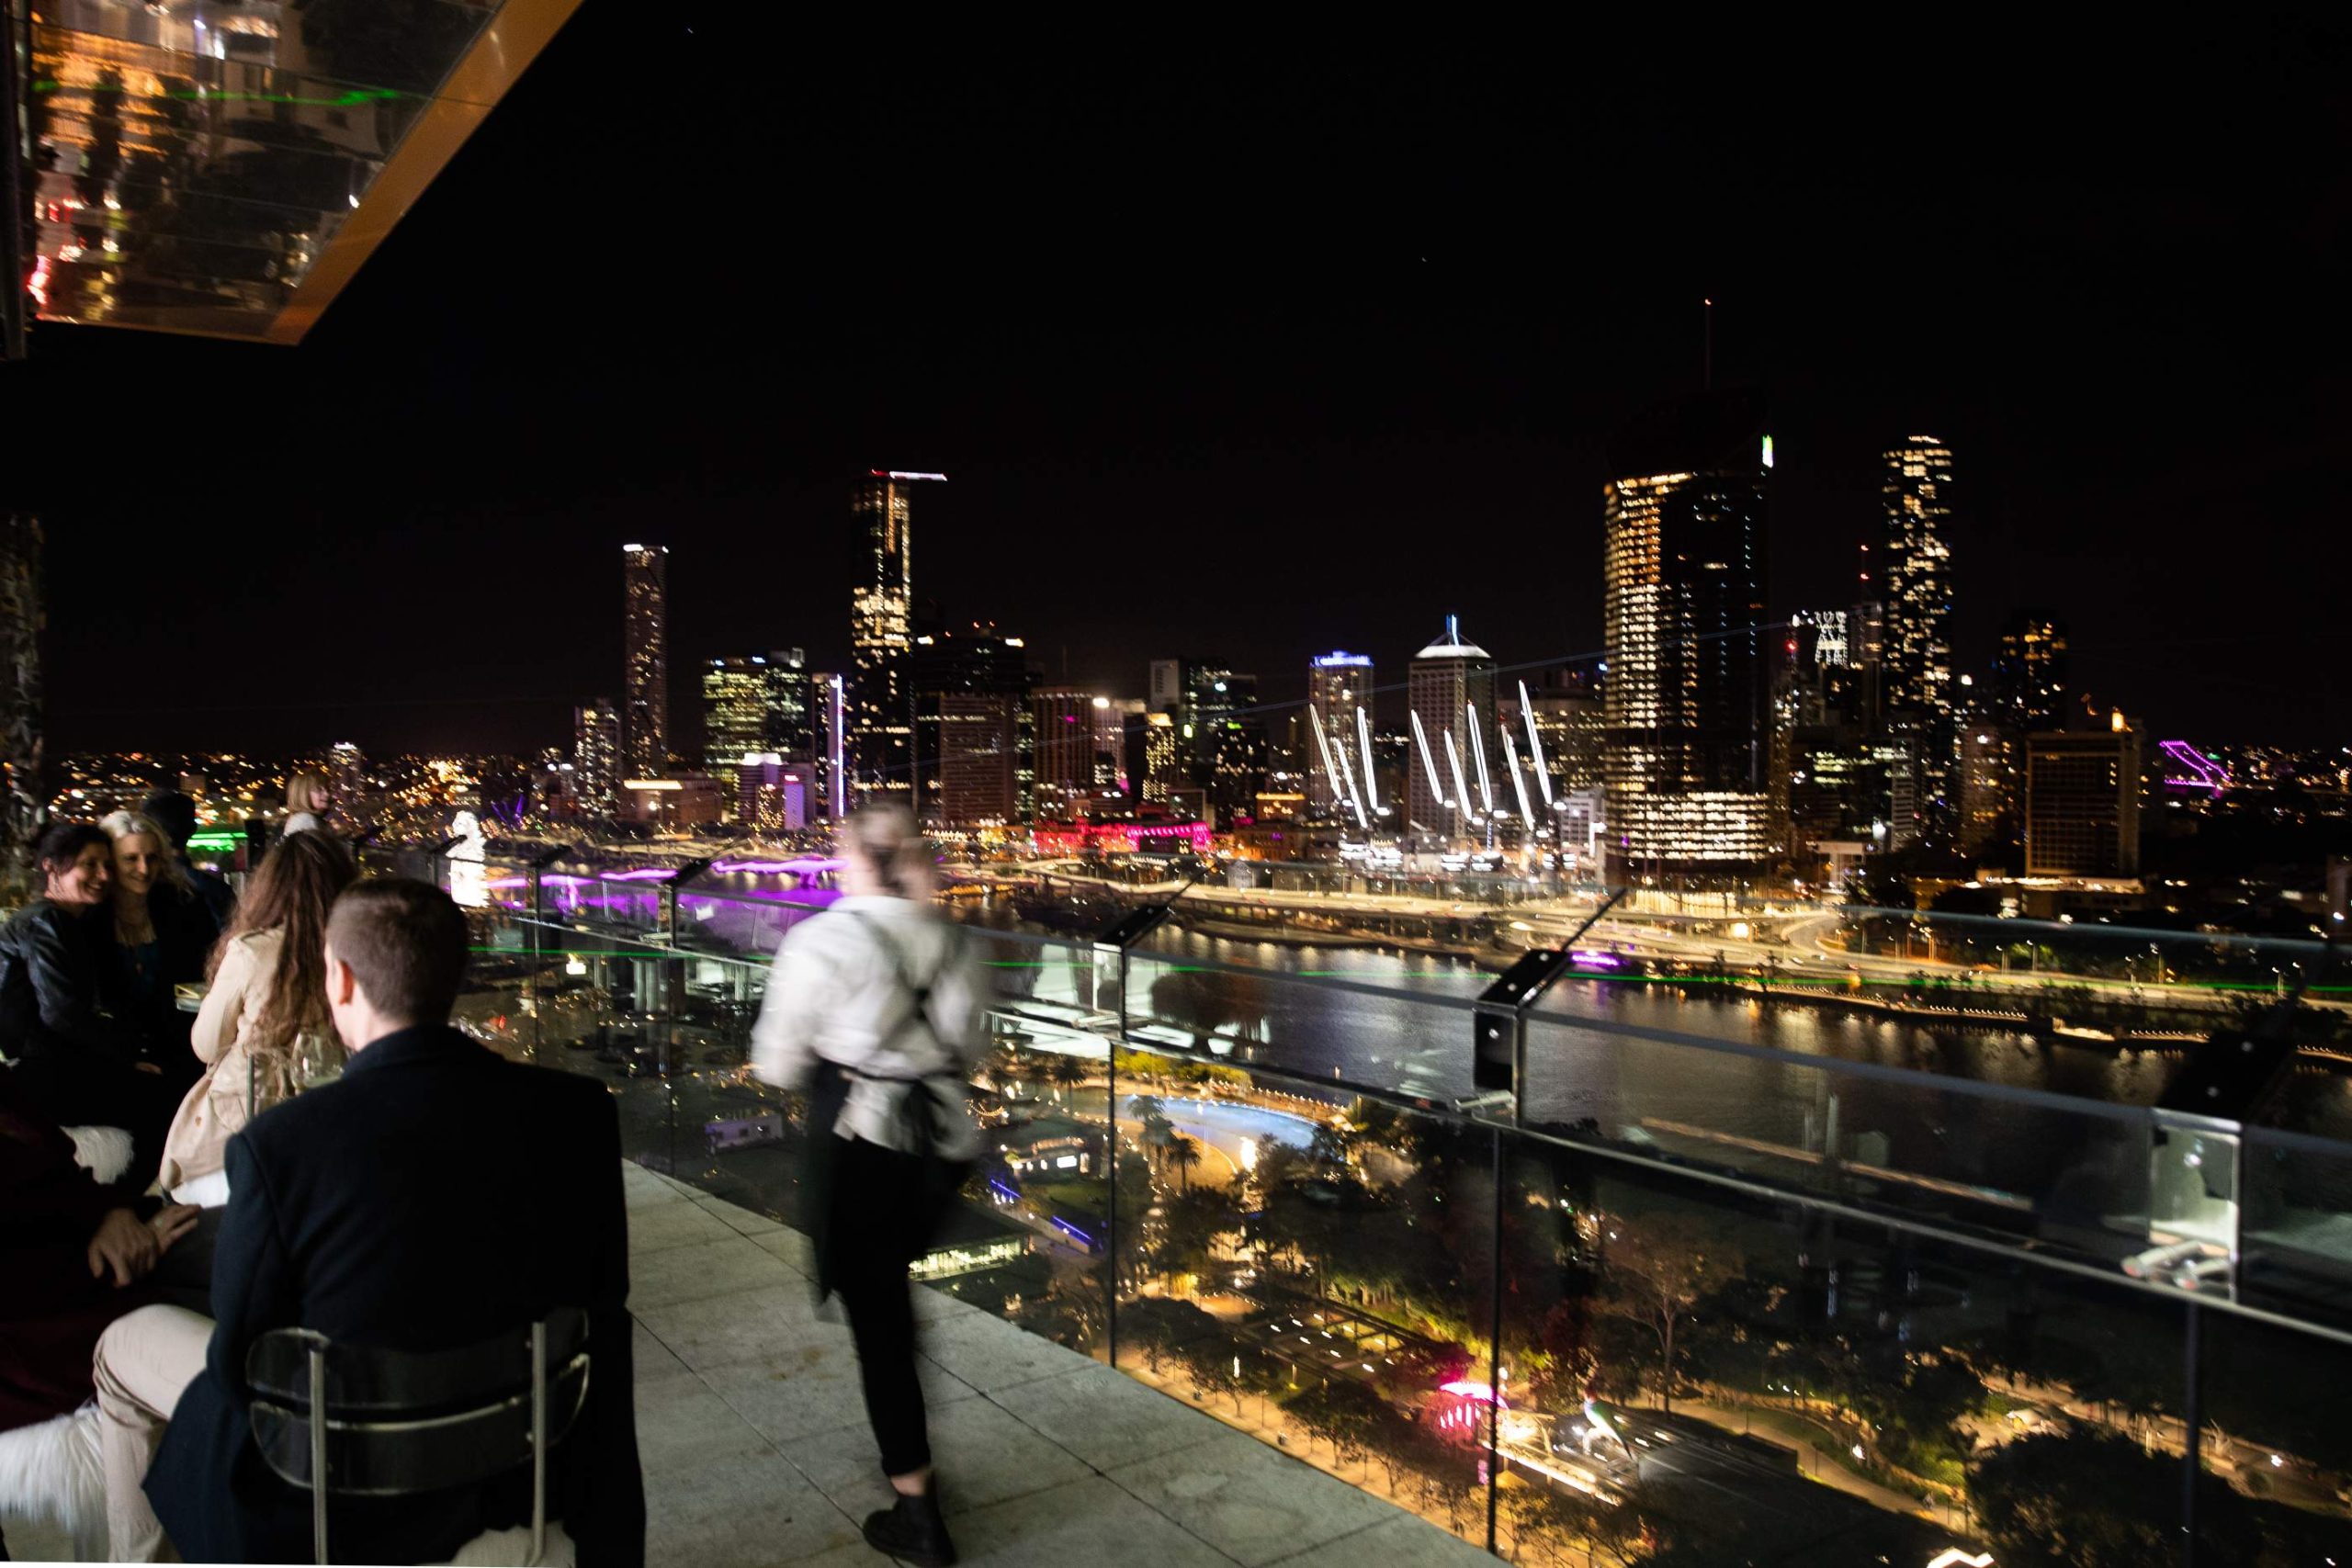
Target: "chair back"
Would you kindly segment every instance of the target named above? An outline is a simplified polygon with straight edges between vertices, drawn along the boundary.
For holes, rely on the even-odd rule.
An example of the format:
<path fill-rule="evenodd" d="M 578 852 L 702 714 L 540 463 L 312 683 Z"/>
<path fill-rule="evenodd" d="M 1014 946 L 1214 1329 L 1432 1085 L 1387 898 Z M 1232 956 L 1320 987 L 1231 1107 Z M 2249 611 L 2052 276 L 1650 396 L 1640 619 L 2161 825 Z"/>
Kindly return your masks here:
<path fill-rule="evenodd" d="M 538 1320 L 471 1345 L 438 1350 L 406 1350 L 339 1344 L 302 1327 L 274 1330 L 255 1340 L 245 1361 L 254 1438 L 274 1474 L 312 1495 L 316 1559 L 326 1562 L 327 1503 L 330 1496 L 401 1496 L 484 1482 L 527 1463 L 533 1467 L 535 1555 L 544 1539 L 546 1454 L 568 1433 L 584 1402 L 590 1371 L 586 1314 L 579 1308 L 561 1308 Z"/>

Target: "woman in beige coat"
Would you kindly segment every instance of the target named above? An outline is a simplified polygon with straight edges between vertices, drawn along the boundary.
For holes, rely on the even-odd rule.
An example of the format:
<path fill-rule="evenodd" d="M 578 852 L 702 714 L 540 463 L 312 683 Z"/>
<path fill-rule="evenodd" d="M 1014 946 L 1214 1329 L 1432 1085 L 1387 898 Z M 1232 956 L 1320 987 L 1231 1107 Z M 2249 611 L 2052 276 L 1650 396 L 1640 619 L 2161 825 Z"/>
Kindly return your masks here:
<path fill-rule="evenodd" d="M 161 1185 L 171 1193 L 198 1183 L 186 1201 L 225 1202 L 225 1190 L 216 1192 L 228 1143 L 254 1113 L 291 1092 L 294 1046 L 303 1033 L 333 1036 L 325 1005 L 323 935 L 330 908 L 356 874 L 350 853 L 338 839 L 321 832 L 288 835 L 271 849 L 241 897 L 234 918 L 213 952 L 210 986 L 194 1026 L 191 1043 L 206 1072 L 180 1105 L 165 1140 Z"/>

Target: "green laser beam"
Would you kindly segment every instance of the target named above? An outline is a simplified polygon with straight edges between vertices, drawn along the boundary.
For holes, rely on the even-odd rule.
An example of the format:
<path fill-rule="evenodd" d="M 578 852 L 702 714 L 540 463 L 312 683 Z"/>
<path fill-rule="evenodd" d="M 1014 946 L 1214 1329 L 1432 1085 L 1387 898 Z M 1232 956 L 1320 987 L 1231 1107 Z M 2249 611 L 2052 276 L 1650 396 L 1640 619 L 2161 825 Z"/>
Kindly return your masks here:
<path fill-rule="evenodd" d="M 411 96 L 399 90 L 388 88 L 351 88 L 335 97 L 310 97 L 289 94 L 167 88 L 155 94 L 139 96 L 155 96 L 189 101 L 236 101 L 322 107 L 354 107 L 372 102 L 402 100 Z M 36 79 L 31 87 L 36 94 L 53 94 L 76 90 L 56 79 Z M 95 85 L 84 90 L 95 93 L 109 91 L 127 94 L 127 90 L 118 86 L 110 89 Z"/>

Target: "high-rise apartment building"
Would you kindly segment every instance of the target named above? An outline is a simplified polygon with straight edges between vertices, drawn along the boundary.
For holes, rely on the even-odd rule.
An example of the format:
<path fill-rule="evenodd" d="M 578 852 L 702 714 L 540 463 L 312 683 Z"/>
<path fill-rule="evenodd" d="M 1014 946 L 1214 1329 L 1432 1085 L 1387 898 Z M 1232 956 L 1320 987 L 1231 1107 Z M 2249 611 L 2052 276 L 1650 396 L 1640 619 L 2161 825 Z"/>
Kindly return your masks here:
<path fill-rule="evenodd" d="M 1448 615 L 1443 633 L 1416 654 L 1408 671 L 1408 704 L 1415 752 L 1408 777 L 1406 831 L 1425 847 L 1442 850 L 1481 831 L 1511 786 L 1501 775 L 1501 759 L 1496 740 L 1494 660 L 1486 649 L 1463 638 L 1455 616 Z"/>
<path fill-rule="evenodd" d="M 1018 819 L 1028 814 L 1032 749 L 1026 700 L 1031 682 L 1024 638 L 1001 635 L 993 626 L 977 623 L 963 630 L 926 629 L 914 637 L 907 665 L 912 719 L 911 804 L 922 823 L 947 828 L 994 826 Z"/>
<path fill-rule="evenodd" d="M 2117 712 L 2107 729 L 2031 734 L 2025 740 L 2025 858 L 2028 875 L 2134 875 L 2139 868 L 2139 822 L 2143 749 L 2140 731 Z"/>
<path fill-rule="evenodd" d="M 2037 609 L 2020 609 L 2010 613 L 2001 630 L 1993 671 L 1992 701 L 1996 716 L 2021 734 L 2059 728 L 2064 721 L 2069 672 L 2066 627 L 2052 613 Z"/>
<path fill-rule="evenodd" d="M 1140 774 L 1139 799 L 1148 805 L 1170 808 L 1185 783 L 1174 716 L 1169 712 L 1153 710 L 1138 715 L 1130 732 L 1135 739 L 1131 750 L 1131 768 Z"/>
<path fill-rule="evenodd" d="M 1124 791 L 1126 774 L 1124 707 L 1108 696 L 1076 688 L 1053 687 L 1037 690 L 1030 699 L 1037 812 L 1042 817 L 1065 818 L 1078 802 L 1108 792 Z"/>
<path fill-rule="evenodd" d="M 803 649 L 775 649 L 767 654 L 713 658 L 703 670 L 704 768 L 725 784 L 729 800 L 736 798 L 737 771 L 744 757 L 771 753 L 790 764 L 807 764 L 817 755 L 812 716 L 815 696 Z"/>
<path fill-rule="evenodd" d="M 1882 690 L 1885 712 L 1912 737 L 1922 829 L 1942 835 L 1956 827 L 1954 772 L 1958 764 L 1955 682 L 1951 647 L 1952 453 L 1934 436 L 1914 435 L 1883 452 L 1882 492 L 1884 530 L 1879 566 L 1884 615 Z"/>
<path fill-rule="evenodd" d="M 818 789 L 811 799 L 811 813 L 831 820 L 839 820 L 848 812 L 851 785 L 848 743 L 847 677 L 842 672 L 820 671 L 811 673 L 812 714 L 811 728 L 816 751 Z"/>
<path fill-rule="evenodd" d="M 1604 626 L 1608 735 L 1606 817 L 1615 853 L 1634 866 L 1681 871 L 1725 870 L 1764 860 L 1775 851 L 1767 780 L 1769 729 L 1764 646 L 1765 509 L 1771 455 L 1760 396 L 1727 390 L 1663 408 L 1625 429 L 1609 449 L 1612 478 L 1604 487 Z"/>
<path fill-rule="evenodd" d="M 623 757 L 633 776 L 654 777 L 666 772 L 669 759 L 667 720 L 666 547 L 624 545 L 625 635 L 624 638 Z"/>
<path fill-rule="evenodd" d="M 913 754 L 909 660 L 912 650 L 910 485 L 936 476 L 877 473 L 855 484 L 852 495 L 853 536 L 855 548 L 851 610 L 852 668 L 848 683 L 848 748 L 853 793 L 860 798 L 911 799 Z"/>
<path fill-rule="evenodd" d="M 1309 806 L 1323 812 L 1352 802 L 1362 804 L 1368 817 L 1377 800 L 1369 739 L 1374 711 L 1374 661 L 1369 656 L 1336 651 L 1309 660 L 1309 729 L 1304 758 Z"/>
<path fill-rule="evenodd" d="M 609 698 L 597 698 L 575 709 L 574 769 L 577 793 L 582 808 L 592 815 L 609 816 L 617 810 L 624 756 L 620 713 Z"/>
<path fill-rule="evenodd" d="M 333 746 L 328 756 L 327 773 L 329 786 L 338 804 L 347 813 L 356 813 L 367 788 L 364 754 L 356 743 L 341 742 Z"/>

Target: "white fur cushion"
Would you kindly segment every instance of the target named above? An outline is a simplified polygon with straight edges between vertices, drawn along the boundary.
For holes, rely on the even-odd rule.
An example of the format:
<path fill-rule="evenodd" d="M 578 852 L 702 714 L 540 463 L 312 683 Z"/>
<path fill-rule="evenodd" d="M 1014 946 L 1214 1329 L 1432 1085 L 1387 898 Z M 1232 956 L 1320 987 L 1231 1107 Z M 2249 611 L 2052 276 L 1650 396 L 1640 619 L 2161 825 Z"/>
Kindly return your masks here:
<path fill-rule="evenodd" d="M 126 1130 L 107 1126 L 74 1126 L 62 1129 L 75 1145 L 76 1159 L 102 1186 L 119 1180 L 128 1169 L 132 1156 L 132 1139 Z"/>
<path fill-rule="evenodd" d="M 98 1445 L 98 1412 L 93 1403 L 68 1416 L 0 1433 L 0 1516 L 54 1525 L 73 1533 L 78 1555 L 85 1562 L 106 1559 L 105 1480 Z"/>

